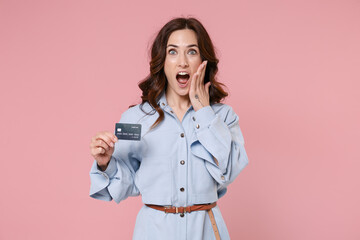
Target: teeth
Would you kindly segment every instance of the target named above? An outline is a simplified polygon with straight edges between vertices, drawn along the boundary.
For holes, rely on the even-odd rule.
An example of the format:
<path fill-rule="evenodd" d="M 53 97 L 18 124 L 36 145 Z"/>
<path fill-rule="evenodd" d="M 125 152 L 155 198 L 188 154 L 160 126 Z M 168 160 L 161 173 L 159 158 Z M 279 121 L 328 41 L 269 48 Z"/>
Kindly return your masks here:
<path fill-rule="evenodd" d="M 177 74 L 182 75 L 188 75 L 188 73 L 184 72 L 180 72 Z"/>

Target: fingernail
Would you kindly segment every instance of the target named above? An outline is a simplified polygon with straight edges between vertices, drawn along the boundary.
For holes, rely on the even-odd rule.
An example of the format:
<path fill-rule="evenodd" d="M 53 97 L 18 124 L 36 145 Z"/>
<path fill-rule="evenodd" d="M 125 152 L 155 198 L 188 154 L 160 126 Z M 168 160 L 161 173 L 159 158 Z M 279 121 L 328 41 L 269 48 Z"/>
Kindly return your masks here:
<path fill-rule="evenodd" d="M 114 146 L 113 142 L 111 142 L 110 145 L 112 148 Z"/>

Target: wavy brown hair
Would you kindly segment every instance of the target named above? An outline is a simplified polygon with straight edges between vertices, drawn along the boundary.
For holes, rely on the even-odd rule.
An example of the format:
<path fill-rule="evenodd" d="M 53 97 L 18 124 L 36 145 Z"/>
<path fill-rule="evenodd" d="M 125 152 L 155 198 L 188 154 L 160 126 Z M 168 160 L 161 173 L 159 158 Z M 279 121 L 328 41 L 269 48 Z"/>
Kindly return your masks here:
<path fill-rule="evenodd" d="M 153 111 L 149 113 L 145 112 L 147 114 L 153 114 L 158 111 L 159 116 L 150 129 L 155 128 L 164 118 L 164 112 L 157 104 L 163 92 L 166 91 L 167 85 L 167 81 L 164 70 L 164 64 L 166 56 L 166 47 L 170 34 L 176 30 L 191 29 L 196 33 L 200 54 L 202 61 L 207 60 L 208 62 L 206 68 L 204 79 L 204 84 L 210 81 L 211 83 L 209 90 L 210 104 L 218 103 L 224 99 L 228 94 L 221 86 L 226 86 L 216 80 L 216 75 L 218 71 L 217 65 L 219 61 L 216 56 L 213 44 L 206 30 L 199 20 L 192 18 L 174 18 L 163 26 L 158 33 L 152 45 L 151 50 L 150 73 L 145 79 L 141 81 L 138 85 L 142 92 L 140 108 L 144 112 L 142 105 L 147 102 L 153 107 Z M 133 108 L 134 105 L 128 106 Z"/>

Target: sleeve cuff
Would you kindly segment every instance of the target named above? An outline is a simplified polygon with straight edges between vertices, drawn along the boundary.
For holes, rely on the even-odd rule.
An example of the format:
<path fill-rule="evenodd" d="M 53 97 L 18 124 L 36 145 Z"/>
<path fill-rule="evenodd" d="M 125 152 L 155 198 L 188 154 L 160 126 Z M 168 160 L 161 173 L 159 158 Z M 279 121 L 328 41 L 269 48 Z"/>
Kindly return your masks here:
<path fill-rule="evenodd" d="M 109 163 L 105 171 L 101 171 L 101 170 L 97 165 L 97 169 L 99 173 L 103 175 L 107 178 L 111 178 L 115 175 L 117 167 L 116 169 L 116 160 L 112 155 Z"/>
<path fill-rule="evenodd" d="M 208 128 L 209 126 L 216 116 L 215 112 L 214 111 L 211 107 L 212 106 L 207 106 L 205 107 L 204 107 L 195 112 L 192 118 L 194 125 L 195 131 L 200 131 L 201 129 Z"/>

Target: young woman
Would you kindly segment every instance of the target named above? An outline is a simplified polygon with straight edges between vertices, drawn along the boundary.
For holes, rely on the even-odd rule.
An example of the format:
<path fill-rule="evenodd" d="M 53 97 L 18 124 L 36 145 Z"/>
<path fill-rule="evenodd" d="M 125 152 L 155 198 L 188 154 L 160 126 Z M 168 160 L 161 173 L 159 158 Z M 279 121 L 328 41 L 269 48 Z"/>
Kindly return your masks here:
<path fill-rule="evenodd" d="M 100 132 L 91 139 L 90 148 L 94 161 L 90 174 L 91 181 L 90 196 L 97 199 L 119 202 L 129 197 L 141 194 L 144 205 L 138 213 L 133 236 L 134 240 L 151 239 L 190 239 L 195 240 L 230 239 L 228 231 L 216 201 L 226 193 L 228 186 L 249 162 L 244 147 L 244 140 L 239 125 L 239 118 L 230 106 L 219 102 L 227 95 L 216 78 L 218 60 L 216 57 L 211 39 L 202 24 L 196 18 L 176 18 L 164 25 L 153 42 L 151 52 L 150 75 L 138 85 L 142 91 L 142 103 L 131 107 L 121 115 L 120 123 L 132 123 L 141 124 L 141 141 L 125 140 L 118 140 L 112 132 Z"/>

